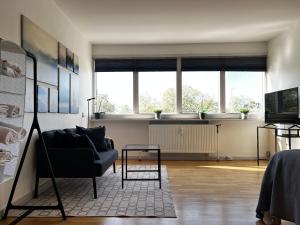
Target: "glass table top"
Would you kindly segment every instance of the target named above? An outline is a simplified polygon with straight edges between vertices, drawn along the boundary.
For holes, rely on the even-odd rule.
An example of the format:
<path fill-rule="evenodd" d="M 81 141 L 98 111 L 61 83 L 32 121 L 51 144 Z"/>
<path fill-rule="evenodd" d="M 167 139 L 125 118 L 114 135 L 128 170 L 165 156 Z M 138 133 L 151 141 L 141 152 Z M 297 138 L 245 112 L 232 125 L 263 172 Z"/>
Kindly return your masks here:
<path fill-rule="evenodd" d="M 132 150 L 153 150 L 160 149 L 160 146 L 157 144 L 129 144 L 125 145 L 123 149 Z"/>

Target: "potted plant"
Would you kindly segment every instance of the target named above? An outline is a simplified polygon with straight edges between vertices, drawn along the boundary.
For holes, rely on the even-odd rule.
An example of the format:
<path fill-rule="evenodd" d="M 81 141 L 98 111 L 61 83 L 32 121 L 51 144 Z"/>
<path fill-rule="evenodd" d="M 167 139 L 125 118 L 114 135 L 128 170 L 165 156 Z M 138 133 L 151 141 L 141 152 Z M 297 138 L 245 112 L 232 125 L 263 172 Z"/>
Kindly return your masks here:
<path fill-rule="evenodd" d="M 156 109 L 158 110 L 154 110 L 155 115 L 155 119 L 161 119 L 161 115 L 162 111 L 161 109 Z"/>
<path fill-rule="evenodd" d="M 207 115 L 206 111 L 202 110 L 204 111 L 200 111 L 199 114 L 199 119 L 205 119 L 206 117 L 206 113 Z"/>
<path fill-rule="evenodd" d="M 105 105 L 108 101 L 108 96 L 106 95 L 98 95 L 96 99 L 95 105 L 96 103 L 95 111 L 94 115 L 95 119 L 103 119 L 105 115 L 105 110 L 104 112 Z"/>
<path fill-rule="evenodd" d="M 250 110 L 246 108 L 242 108 L 241 110 L 240 108 L 241 118 L 242 119 L 247 119 L 248 114 Z"/>

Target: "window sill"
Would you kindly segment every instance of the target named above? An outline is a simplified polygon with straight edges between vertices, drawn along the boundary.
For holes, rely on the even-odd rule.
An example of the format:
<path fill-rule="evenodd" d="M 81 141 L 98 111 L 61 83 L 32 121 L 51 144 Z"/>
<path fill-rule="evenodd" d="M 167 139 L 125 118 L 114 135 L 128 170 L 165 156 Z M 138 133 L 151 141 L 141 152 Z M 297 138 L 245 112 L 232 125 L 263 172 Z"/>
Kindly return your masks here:
<path fill-rule="evenodd" d="M 250 114 L 248 115 L 248 119 L 241 119 L 239 113 L 225 113 L 207 114 L 207 118 L 203 119 L 205 120 L 200 120 L 198 114 L 194 113 L 184 113 L 180 114 L 162 114 L 162 119 L 161 117 L 160 121 L 168 121 L 172 120 L 181 121 L 209 121 L 213 122 L 216 121 L 241 121 L 245 122 L 249 121 L 257 121 L 262 122 L 264 121 L 263 117 L 259 114 Z M 143 122 L 157 121 L 157 119 L 155 119 L 153 114 L 107 114 L 101 119 L 95 119 L 93 118 L 89 121 L 94 122 L 124 121 L 145 121 Z"/>

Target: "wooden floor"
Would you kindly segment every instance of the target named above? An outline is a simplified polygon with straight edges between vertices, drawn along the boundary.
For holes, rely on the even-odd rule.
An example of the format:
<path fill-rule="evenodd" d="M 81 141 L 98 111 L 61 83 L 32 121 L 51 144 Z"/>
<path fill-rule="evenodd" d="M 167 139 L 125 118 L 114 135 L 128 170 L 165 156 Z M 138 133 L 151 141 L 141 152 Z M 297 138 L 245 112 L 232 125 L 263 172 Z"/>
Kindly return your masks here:
<path fill-rule="evenodd" d="M 81 224 L 96 225 L 167 225 L 179 224 L 182 225 L 262 225 L 262 223 L 255 218 L 255 211 L 261 182 L 265 166 L 257 167 L 255 161 L 228 161 L 224 162 L 204 161 L 163 161 L 163 164 L 167 165 L 170 182 L 170 189 L 173 196 L 177 214 L 177 218 L 129 218 L 89 217 L 78 217 L 68 218 L 65 222 L 58 218 L 26 218 L 19 224 L 30 225 L 32 224 L 37 225 L 43 224 L 52 225 L 77 225 Z M 294 224 L 283 221 L 282 225 L 289 225 Z M 0 222 L 0 224 L 8 224 L 9 220 Z M 132 162 L 140 164 L 142 162 Z"/>

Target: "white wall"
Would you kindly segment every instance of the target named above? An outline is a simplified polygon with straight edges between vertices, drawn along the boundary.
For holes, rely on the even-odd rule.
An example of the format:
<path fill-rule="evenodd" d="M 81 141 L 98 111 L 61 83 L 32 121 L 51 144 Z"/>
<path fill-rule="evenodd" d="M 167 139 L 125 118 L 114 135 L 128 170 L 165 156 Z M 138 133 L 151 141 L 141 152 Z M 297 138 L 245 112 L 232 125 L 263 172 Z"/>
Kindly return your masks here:
<path fill-rule="evenodd" d="M 247 120 L 216 120 L 209 122 L 213 124 L 221 124 L 219 139 L 219 149 L 220 157 L 230 156 L 234 159 L 256 159 L 256 127 L 262 124 L 261 120 L 249 119 Z M 91 126 L 96 126 L 101 125 L 106 127 L 107 136 L 112 138 L 114 140 L 115 146 L 119 151 L 119 155 L 121 154 L 121 150 L 125 144 L 141 144 L 148 143 L 149 132 L 148 131 L 148 121 L 130 120 L 103 120 L 105 121 L 92 122 Z M 260 156 L 265 158 L 267 149 L 272 151 L 273 146 L 269 147 L 269 142 L 268 133 L 262 130 L 260 135 L 261 147 Z"/>
<path fill-rule="evenodd" d="M 51 35 L 58 41 L 62 43 L 80 57 L 80 88 L 79 92 L 80 100 L 80 114 L 73 115 L 63 114 L 40 114 L 39 117 L 40 125 L 42 130 L 46 130 L 60 128 L 75 127 L 75 125 L 86 125 L 86 117 L 82 118 L 82 112 L 87 113 L 86 99 L 90 97 L 92 93 L 92 70 L 91 47 L 90 43 L 85 39 L 78 29 L 76 29 L 70 21 L 56 5 L 54 1 L 50 0 L 1 0 L 0 5 L 0 37 L 20 44 L 20 29 L 20 16 L 23 14 Z M 33 149 L 30 148 L 17 190 L 15 199 L 18 199 L 32 191 L 34 182 L 34 170 L 35 170 Z M 11 181 L 4 184 L 0 185 L 0 210 L 5 207 L 11 187 Z M 32 114 L 27 113 L 25 116 L 24 126 L 29 130 L 32 119 Z"/>
<path fill-rule="evenodd" d="M 268 91 L 276 91 L 278 90 L 296 87 L 300 87 L 300 23 L 294 25 L 288 30 L 269 42 L 268 49 L 268 66 L 267 83 L 267 87 Z M 287 143 L 285 139 L 279 139 L 279 145 L 280 149 L 287 149 Z M 293 138 L 292 145 L 293 148 L 300 148 L 300 140 L 294 139 Z"/>

